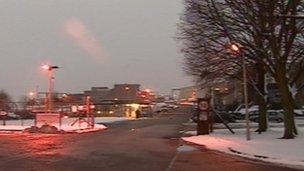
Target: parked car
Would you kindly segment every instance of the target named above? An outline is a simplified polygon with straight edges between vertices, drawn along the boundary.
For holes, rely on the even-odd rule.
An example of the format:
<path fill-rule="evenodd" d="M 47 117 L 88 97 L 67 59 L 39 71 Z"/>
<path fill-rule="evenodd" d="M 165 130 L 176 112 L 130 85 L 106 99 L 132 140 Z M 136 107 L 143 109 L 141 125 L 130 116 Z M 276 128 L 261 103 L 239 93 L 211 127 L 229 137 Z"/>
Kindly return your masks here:
<path fill-rule="evenodd" d="M 241 113 L 237 112 L 230 111 L 228 112 L 229 114 L 234 116 L 236 120 L 243 120 L 245 117 L 246 116 Z"/>
<path fill-rule="evenodd" d="M 277 110 L 267 110 L 267 113 L 268 121 L 272 122 L 276 122 L 279 123 L 284 121 L 284 118 L 283 113 Z M 250 112 L 249 113 L 249 120 L 253 121 L 254 122 L 259 122 L 259 111 L 252 111 Z"/>
<path fill-rule="evenodd" d="M 21 119 L 34 119 L 35 117 L 35 113 L 30 112 L 32 111 L 24 110 L 19 110 L 21 111 L 17 111 L 16 114 L 19 115 Z"/>
<path fill-rule="evenodd" d="M 236 122 L 237 118 L 237 116 L 235 114 L 226 112 L 227 111 L 218 111 L 218 112 L 213 114 L 213 121 L 216 123 L 220 123 L 222 122 L 221 118 L 222 119 L 227 123 L 228 122 L 229 124 L 229 122 L 231 123 Z"/>
<path fill-rule="evenodd" d="M 235 113 L 239 113 L 243 115 L 245 115 L 246 110 L 244 106 L 245 105 L 241 105 L 233 112 Z M 258 111 L 259 110 L 259 106 L 257 105 L 253 105 L 248 107 L 248 112 L 254 111 Z"/>
<path fill-rule="evenodd" d="M 304 116 L 304 109 L 294 109 L 294 115 L 297 116 Z M 284 110 L 282 109 L 279 111 L 282 113 L 284 113 Z"/>
<path fill-rule="evenodd" d="M 168 112 L 170 108 L 168 106 L 166 103 L 156 103 L 153 107 L 153 109 L 152 107 L 153 112 L 158 113 L 164 112 Z"/>
<path fill-rule="evenodd" d="M 20 119 L 20 116 L 14 113 L 7 113 L 7 116 L 11 119 Z"/>
<path fill-rule="evenodd" d="M 153 112 L 151 106 L 142 106 L 140 111 L 142 112 L 140 113 L 141 117 L 152 117 L 153 116 Z"/>
<path fill-rule="evenodd" d="M 167 107 L 172 109 L 176 109 L 180 107 L 177 105 L 172 104 L 168 104 L 168 106 Z"/>
<path fill-rule="evenodd" d="M 297 116 L 304 116 L 304 109 L 294 109 L 294 115 Z"/>
<path fill-rule="evenodd" d="M 216 113 L 214 113 L 216 112 L 212 113 L 213 118 L 213 122 L 216 123 L 222 123 L 222 120 L 227 123 L 231 122 L 235 122 L 237 118 L 234 114 L 229 113 L 227 112 L 221 111 Z M 199 114 L 199 111 L 196 107 L 193 111 L 191 119 L 193 122 L 197 123 Z"/>
<path fill-rule="evenodd" d="M 19 119 L 20 117 L 20 116 L 14 113 L 2 111 L 0 111 L 0 115 L 1 119 L 10 120 Z"/>

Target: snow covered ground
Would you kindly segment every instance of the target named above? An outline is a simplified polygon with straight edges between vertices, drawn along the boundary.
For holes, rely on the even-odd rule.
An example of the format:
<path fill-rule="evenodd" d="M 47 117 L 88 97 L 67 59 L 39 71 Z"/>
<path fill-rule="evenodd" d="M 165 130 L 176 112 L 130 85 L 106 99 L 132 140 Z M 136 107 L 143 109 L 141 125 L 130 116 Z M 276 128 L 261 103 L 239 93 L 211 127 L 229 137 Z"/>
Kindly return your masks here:
<path fill-rule="evenodd" d="M 246 124 L 247 123 L 243 120 L 238 120 L 234 123 L 228 123 L 229 126 L 233 129 L 245 128 Z M 304 117 L 297 117 L 295 120 L 295 121 L 299 128 L 300 127 L 304 127 Z M 270 128 L 274 128 L 283 127 L 283 122 L 279 123 L 271 122 L 269 122 L 269 126 Z M 215 123 L 214 126 L 215 129 L 226 129 L 226 127 L 221 123 Z M 250 125 L 252 129 L 258 128 L 258 123 L 254 122 L 251 122 Z M 196 123 L 187 123 L 184 125 L 196 125 Z"/>
<path fill-rule="evenodd" d="M 63 118 L 62 121 L 61 129 L 68 132 L 76 132 L 80 133 L 84 132 L 101 130 L 107 128 L 104 124 L 129 120 L 133 120 L 132 119 L 123 117 L 96 117 L 95 120 L 96 125 L 95 123 L 94 129 L 87 129 L 87 124 L 85 123 L 78 124 L 78 123 L 72 126 L 70 125 L 78 118 Z M 7 120 L 5 126 L 2 125 L 2 121 L 0 119 L 0 131 L 21 131 L 32 126 L 34 126 L 34 119 L 28 119 L 26 120 Z M 54 126 L 59 127 L 58 125 L 54 125 Z"/>
<path fill-rule="evenodd" d="M 283 134 L 283 128 L 271 128 L 268 132 L 261 134 L 251 132 L 252 140 L 248 141 L 246 139 L 245 129 L 235 129 L 236 134 L 232 134 L 227 130 L 223 129 L 219 130 L 214 130 L 214 133 L 207 135 L 184 137 L 182 139 L 189 142 L 205 146 L 210 149 L 254 159 L 286 165 L 292 167 L 304 169 L 304 149 L 303 151 L 304 143 L 304 128 L 299 128 L 299 135 L 294 139 L 280 139 Z M 196 135 L 196 131 L 189 131 L 188 134 Z"/>

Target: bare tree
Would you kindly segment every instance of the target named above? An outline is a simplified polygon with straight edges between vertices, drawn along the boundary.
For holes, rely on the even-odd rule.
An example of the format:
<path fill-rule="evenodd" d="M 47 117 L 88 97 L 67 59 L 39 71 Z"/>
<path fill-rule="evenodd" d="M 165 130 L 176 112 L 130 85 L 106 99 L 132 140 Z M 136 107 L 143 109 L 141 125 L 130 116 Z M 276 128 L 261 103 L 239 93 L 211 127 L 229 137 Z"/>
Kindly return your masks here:
<path fill-rule="evenodd" d="M 180 38 L 183 40 L 183 51 L 185 55 L 185 68 L 187 73 L 201 80 L 208 80 L 208 78 L 224 78 L 227 76 L 236 76 L 240 71 L 240 59 L 233 56 L 227 50 L 228 43 L 238 43 L 242 48 L 242 52 L 245 56 L 248 65 L 259 74 L 258 79 L 258 84 L 254 83 L 255 79 L 250 79 L 252 85 L 255 85 L 257 91 L 260 95 L 262 102 L 265 97 L 263 82 L 263 77 L 266 72 L 270 73 L 276 80 L 281 97 L 281 103 L 284 110 L 284 138 L 293 138 L 297 132 L 294 121 L 293 111 L 295 103 L 294 97 L 298 90 L 304 87 L 303 85 L 295 86 L 304 69 L 303 44 L 303 35 L 304 23 L 293 18 L 283 17 L 278 17 L 282 15 L 297 15 L 303 8 L 304 3 L 299 0 L 274 0 L 270 1 L 248 0 L 185 0 L 186 11 L 182 18 Z M 266 121 L 266 117 L 262 120 Z M 266 108 L 264 103 L 264 109 Z"/>
<path fill-rule="evenodd" d="M 10 110 L 11 106 L 11 98 L 10 96 L 6 91 L 2 90 L 0 92 L 0 111 L 3 111 L 8 112 Z"/>
<path fill-rule="evenodd" d="M 184 14 L 181 18 L 180 29 L 181 31 L 179 37 L 183 42 L 183 51 L 185 55 L 185 70 L 188 74 L 196 77 L 197 81 L 205 85 L 207 83 L 212 84 L 221 81 L 229 80 L 231 78 L 235 78 L 242 79 L 240 71 L 241 65 L 241 57 L 236 54 L 233 54 L 230 50 L 229 44 L 235 39 L 236 35 L 233 35 L 229 26 L 224 19 L 224 16 L 218 12 L 221 10 L 216 7 L 223 4 L 210 3 L 201 1 L 192 1 L 190 0 L 185 2 L 186 9 Z M 260 118 L 259 131 L 261 132 L 266 131 L 267 127 L 266 110 L 266 105 L 264 91 L 264 70 L 263 66 L 259 65 L 255 65 L 255 61 L 251 60 L 247 62 L 253 63 L 249 73 L 250 76 L 249 83 L 257 90 L 259 99 L 260 109 Z M 255 56 L 254 52 L 246 55 Z M 238 35 L 238 39 L 242 39 L 242 35 Z M 255 77 L 257 72 L 260 77 Z M 257 66 L 258 69 L 254 68 Z M 261 78 L 263 79 L 256 79 Z"/>

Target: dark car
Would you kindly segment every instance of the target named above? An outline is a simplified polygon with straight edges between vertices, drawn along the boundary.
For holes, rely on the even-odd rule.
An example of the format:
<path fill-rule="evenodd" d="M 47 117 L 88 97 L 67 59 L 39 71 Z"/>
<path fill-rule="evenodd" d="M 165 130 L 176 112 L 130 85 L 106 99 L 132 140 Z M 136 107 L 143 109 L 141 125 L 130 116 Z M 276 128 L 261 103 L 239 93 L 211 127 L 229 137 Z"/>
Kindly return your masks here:
<path fill-rule="evenodd" d="M 34 119 L 35 117 L 35 113 L 30 112 L 32 111 L 24 110 L 19 110 L 21 111 L 17 111 L 16 114 L 19 115 L 21 119 Z"/>
<path fill-rule="evenodd" d="M 284 121 L 284 117 L 282 113 L 280 111 L 274 110 L 268 110 L 267 112 L 268 120 L 271 122 L 275 122 L 279 123 Z M 259 111 L 251 111 L 253 112 L 249 112 L 249 120 L 250 120 L 254 122 L 259 122 Z"/>
<path fill-rule="evenodd" d="M 0 119 L 4 120 L 2 119 L 9 120 L 15 120 L 20 118 L 20 116 L 15 114 L 16 113 L 13 113 L 1 111 L 0 114 Z"/>
<path fill-rule="evenodd" d="M 236 120 L 244 120 L 245 118 L 243 114 L 239 112 L 229 112 L 229 115 L 233 116 Z"/>
<path fill-rule="evenodd" d="M 232 122 L 236 122 L 237 118 L 237 116 L 235 114 L 226 112 L 227 111 L 217 111 L 213 113 L 213 119 L 215 123 L 220 123 L 224 121 L 227 123 Z"/>

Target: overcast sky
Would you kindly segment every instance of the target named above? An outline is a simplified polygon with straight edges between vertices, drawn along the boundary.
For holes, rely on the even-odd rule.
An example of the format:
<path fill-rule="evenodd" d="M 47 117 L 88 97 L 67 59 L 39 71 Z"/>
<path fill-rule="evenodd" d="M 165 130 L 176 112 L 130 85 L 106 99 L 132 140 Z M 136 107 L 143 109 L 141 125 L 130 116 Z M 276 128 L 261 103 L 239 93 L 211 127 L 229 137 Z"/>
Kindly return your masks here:
<path fill-rule="evenodd" d="M 171 88 L 175 88 L 190 85 L 190 78 L 185 75 L 182 70 L 182 58 L 174 38 L 176 34 L 176 25 L 183 7 L 179 0 L 62 0 L 58 1 L 50 0 L 0 0 L 0 51 L 1 55 L 0 62 L 0 88 L 6 90 L 15 98 L 34 90 L 37 85 L 40 91 L 46 91 L 46 73 L 42 72 L 39 66 L 44 63 L 57 65 L 62 67 L 55 72 L 55 89 L 60 92 L 81 92 L 93 86 L 106 86 L 111 87 L 116 83 L 139 83 L 146 88 L 151 88 L 161 92 L 168 92 Z"/>

